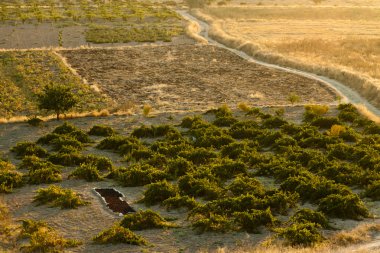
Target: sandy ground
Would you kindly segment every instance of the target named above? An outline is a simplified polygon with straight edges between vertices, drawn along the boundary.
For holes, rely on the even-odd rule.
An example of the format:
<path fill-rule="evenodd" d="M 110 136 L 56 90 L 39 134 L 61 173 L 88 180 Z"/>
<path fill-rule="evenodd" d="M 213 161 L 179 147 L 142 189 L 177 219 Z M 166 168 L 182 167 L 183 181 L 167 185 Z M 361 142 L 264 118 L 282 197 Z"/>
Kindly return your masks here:
<path fill-rule="evenodd" d="M 59 33 L 62 32 L 62 47 L 67 48 L 75 48 L 83 46 L 88 47 L 112 47 L 142 45 L 159 44 L 157 45 L 186 44 L 190 44 L 194 43 L 193 40 L 183 35 L 173 38 L 171 42 L 140 43 L 133 42 L 127 43 L 106 43 L 100 44 L 90 43 L 86 41 L 85 36 L 86 26 L 78 25 L 64 25 L 60 26 L 56 24 L 46 23 L 36 25 L 34 24 L 20 24 L 16 26 L 1 24 L 0 27 L 0 48 L 5 49 L 19 49 L 42 48 L 52 48 L 59 47 Z"/>
<path fill-rule="evenodd" d="M 302 103 L 332 103 L 337 99 L 334 91 L 320 83 L 297 75 L 270 69 L 247 61 L 226 50 L 211 46 L 189 45 L 180 45 L 178 46 L 148 46 L 134 47 L 117 50 L 104 50 L 100 49 L 88 50 L 64 50 L 59 52 L 76 71 L 91 84 L 97 84 L 101 91 L 119 104 L 132 103 L 138 106 L 149 104 L 159 111 L 187 111 L 197 109 L 205 109 L 224 103 L 234 106 L 238 103 L 243 101 L 255 105 L 281 105 L 290 104 L 287 100 L 289 94 L 293 92 L 300 96 Z"/>

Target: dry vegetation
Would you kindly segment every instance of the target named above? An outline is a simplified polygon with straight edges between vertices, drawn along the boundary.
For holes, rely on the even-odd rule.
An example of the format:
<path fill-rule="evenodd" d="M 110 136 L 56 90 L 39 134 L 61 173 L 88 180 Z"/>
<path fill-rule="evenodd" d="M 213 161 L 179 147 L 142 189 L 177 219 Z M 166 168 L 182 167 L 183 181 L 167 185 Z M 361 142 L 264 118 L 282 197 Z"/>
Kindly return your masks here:
<path fill-rule="evenodd" d="M 270 5 L 268 1 L 264 1 L 263 5 L 209 7 L 202 11 L 214 18 L 214 30 L 211 34 L 217 39 L 234 47 L 239 47 L 248 53 L 266 61 L 302 69 L 336 79 L 356 90 L 375 105 L 380 106 L 380 101 L 377 95 L 380 82 L 380 51 L 378 50 L 380 41 L 380 11 L 379 6 L 372 7 L 366 6 L 367 2 L 361 4 L 357 6 L 344 5 L 344 7 L 332 6 L 323 0 L 322 5 L 313 5 L 310 0 L 309 6 L 294 4 L 290 6 L 278 5 Z"/>
<path fill-rule="evenodd" d="M 230 52 L 213 46 L 182 45 L 178 46 L 133 47 L 117 50 L 108 50 L 104 49 L 72 51 L 68 50 L 60 51 L 72 67 L 91 84 L 97 84 L 101 91 L 120 104 L 131 103 L 138 105 L 148 104 L 158 111 L 176 111 L 203 110 L 224 103 L 235 106 L 240 102 L 245 101 L 252 105 L 289 105 L 288 96 L 293 93 L 300 97 L 299 103 L 335 103 L 336 95 L 334 91 L 323 84 L 310 79 L 260 66 L 246 61 Z"/>
<path fill-rule="evenodd" d="M 6 118 L 23 115 L 30 116 L 37 114 L 35 99 L 35 94 L 41 92 L 43 87 L 48 84 L 59 84 L 72 87 L 77 95 L 82 98 L 77 110 L 78 112 L 95 110 L 103 108 L 109 105 L 105 99 L 87 85 L 83 83 L 81 79 L 75 75 L 65 66 L 57 55 L 49 51 L 7 51 L 5 52 L 0 52 L 0 118 Z"/>
<path fill-rule="evenodd" d="M 154 3 L 147 1 L 137 1 L 133 0 L 127 1 L 97 1 L 87 0 L 63 1 L 59 0 L 41 1 L 2 1 L 0 5 L 0 47 L 5 48 L 61 47 L 78 47 L 84 45 L 104 44 L 117 43 L 117 45 L 134 42 L 171 42 L 188 43 L 192 41 L 183 36 L 185 23 L 170 7 L 170 4 L 162 3 Z"/>

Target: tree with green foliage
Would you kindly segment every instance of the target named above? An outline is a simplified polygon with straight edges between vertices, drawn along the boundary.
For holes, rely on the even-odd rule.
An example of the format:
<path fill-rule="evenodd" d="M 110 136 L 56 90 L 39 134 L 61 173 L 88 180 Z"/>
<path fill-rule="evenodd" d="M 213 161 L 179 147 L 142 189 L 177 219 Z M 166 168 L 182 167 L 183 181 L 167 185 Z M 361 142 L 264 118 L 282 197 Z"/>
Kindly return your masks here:
<path fill-rule="evenodd" d="M 66 86 L 60 85 L 48 85 L 43 88 L 43 91 L 39 94 L 37 94 L 37 101 L 39 109 L 45 109 L 49 111 L 54 111 L 57 116 L 57 120 L 59 120 L 61 114 L 73 108 L 79 101 L 75 94 L 73 92 L 71 88 Z"/>

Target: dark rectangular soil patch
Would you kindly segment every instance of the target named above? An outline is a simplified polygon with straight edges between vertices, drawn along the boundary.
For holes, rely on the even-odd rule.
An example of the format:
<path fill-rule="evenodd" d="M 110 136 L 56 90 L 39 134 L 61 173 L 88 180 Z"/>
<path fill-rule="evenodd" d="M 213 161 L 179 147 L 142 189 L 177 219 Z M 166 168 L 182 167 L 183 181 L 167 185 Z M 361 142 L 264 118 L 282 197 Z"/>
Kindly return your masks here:
<path fill-rule="evenodd" d="M 136 211 L 125 201 L 120 198 L 125 197 L 120 192 L 112 188 L 95 188 L 95 191 L 105 200 L 106 204 L 106 206 L 114 212 L 117 213 L 126 214 L 131 213 Z"/>

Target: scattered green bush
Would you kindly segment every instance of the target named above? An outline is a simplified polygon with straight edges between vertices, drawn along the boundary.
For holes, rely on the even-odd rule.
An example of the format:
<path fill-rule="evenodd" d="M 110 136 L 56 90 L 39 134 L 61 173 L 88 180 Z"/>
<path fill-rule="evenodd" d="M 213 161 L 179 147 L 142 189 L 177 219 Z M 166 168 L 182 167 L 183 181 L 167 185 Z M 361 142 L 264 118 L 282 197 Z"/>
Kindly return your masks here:
<path fill-rule="evenodd" d="M 78 194 L 69 189 L 65 189 L 59 186 L 52 185 L 47 188 L 42 188 L 37 190 L 37 193 L 33 201 L 38 203 L 39 205 L 43 204 L 47 204 L 49 203 L 53 206 L 57 207 L 61 207 L 62 209 L 71 208 L 76 208 L 80 206 L 88 205 L 89 202 L 82 200 L 78 195 Z"/>
<path fill-rule="evenodd" d="M 41 162 L 43 163 L 34 164 L 32 165 L 36 167 L 29 167 L 28 180 L 29 183 L 32 184 L 53 183 L 62 181 L 61 171 L 60 168 L 48 162 Z"/>
<path fill-rule="evenodd" d="M 202 215 L 200 214 L 196 215 L 191 218 L 192 227 L 198 231 L 199 233 L 210 232 L 221 232 L 223 233 L 228 231 L 231 230 L 232 226 L 232 221 L 227 217 L 226 216 L 217 214 L 210 213 L 206 215 Z"/>
<path fill-rule="evenodd" d="M 43 120 L 35 116 L 36 117 L 29 118 L 27 121 L 28 124 L 32 126 L 36 126 L 34 127 L 40 126 L 43 121 Z"/>
<path fill-rule="evenodd" d="M 176 195 L 176 196 L 168 198 L 162 202 L 162 205 L 166 207 L 167 210 L 178 209 L 183 207 L 189 209 L 187 210 L 191 210 L 197 206 L 198 204 L 193 197 L 186 196 L 182 196 Z"/>
<path fill-rule="evenodd" d="M 208 163 L 211 159 L 216 158 L 217 158 L 217 154 L 214 152 L 208 149 L 202 148 L 198 148 L 191 151 L 184 151 L 179 153 L 179 157 L 183 157 L 197 165 Z"/>
<path fill-rule="evenodd" d="M 323 228 L 327 228 L 329 227 L 328 220 L 322 212 L 315 211 L 307 208 L 305 208 L 297 211 L 290 219 L 292 222 L 297 223 L 313 223 L 317 224 Z"/>
<path fill-rule="evenodd" d="M 30 142 L 19 142 L 13 147 L 11 149 L 12 152 L 16 153 L 17 156 L 22 158 L 26 156 L 30 156 L 34 155 L 38 157 L 46 157 L 48 153 L 45 149 L 41 147 L 34 143 Z"/>
<path fill-rule="evenodd" d="M 176 225 L 172 223 L 168 222 L 162 217 L 158 213 L 148 209 L 148 210 L 143 211 L 141 210 L 135 213 L 125 215 L 123 219 L 121 220 L 120 225 L 125 228 L 127 228 L 131 230 L 144 230 L 148 229 L 172 227 L 176 227 Z"/>
<path fill-rule="evenodd" d="M 155 138 L 164 136 L 172 132 L 178 132 L 178 130 L 172 126 L 168 125 L 166 125 L 152 126 L 148 127 L 144 125 L 136 129 L 134 129 L 131 135 L 138 138 Z"/>
<path fill-rule="evenodd" d="M 198 178 L 193 176 L 195 175 L 186 175 L 181 177 L 180 177 L 178 181 L 178 186 L 181 193 L 195 197 L 202 196 L 207 199 L 215 199 L 219 197 L 223 194 L 223 189 L 219 187 L 218 183 L 216 181 L 209 178 Z"/>
<path fill-rule="evenodd" d="M 368 197 L 375 201 L 379 201 L 380 199 L 380 180 L 378 180 L 369 185 L 366 189 L 363 196 Z"/>
<path fill-rule="evenodd" d="M 229 159 L 224 159 L 220 161 L 220 164 L 215 164 L 217 165 L 212 166 L 211 171 L 212 169 L 213 174 L 222 179 L 229 179 L 239 174 L 246 174 L 247 172 L 247 167 L 244 163 L 240 161 L 236 161 Z"/>
<path fill-rule="evenodd" d="M 100 175 L 100 174 L 97 168 L 94 164 L 90 163 L 83 163 L 72 172 L 69 176 L 69 178 L 73 178 L 82 179 L 86 180 L 87 182 L 100 181 L 104 178 Z"/>
<path fill-rule="evenodd" d="M 235 196 L 238 196 L 248 194 L 248 193 L 259 197 L 264 197 L 265 193 L 265 189 L 264 187 L 257 179 L 249 177 L 243 176 L 239 176 L 234 179 L 230 185 L 228 185 L 227 190 L 231 191 Z"/>
<path fill-rule="evenodd" d="M 143 186 L 147 184 L 154 183 L 169 178 L 169 175 L 165 171 L 159 170 L 147 164 L 145 165 L 135 164 L 127 169 L 123 169 L 116 171 L 114 178 L 118 180 L 123 186 L 131 187 L 138 186 Z"/>
<path fill-rule="evenodd" d="M 89 135 L 100 136 L 106 137 L 111 136 L 116 134 L 116 133 L 111 127 L 102 125 L 95 125 L 90 129 L 88 133 Z"/>
<path fill-rule="evenodd" d="M 291 246 L 301 246 L 306 247 L 313 246 L 323 241 L 324 238 L 319 231 L 320 225 L 313 223 L 309 222 L 307 223 L 294 223 L 288 227 L 276 229 L 279 237 L 283 237 Z"/>
<path fill-rule="evenodd" d="M 194 166 L 192 163 L 184 158 L 180 157 L 176 157 L 178 158 L 173 159 L 168 162 L 168 173 L 174 178 L 176 178 L 184 175 L 192 171 Z"/>
<path fill-rule="evenodd" d="M 332 217 L 335 217 L 351 219 L 358 219 L 369 216 L 369 212 L 364 204 L 357 195 L 353 194 L 345 195 L 346 196 L 336 194 L 332 194 L 320 200 L 318 210 Z"/>
<path fill-rule="evenodd" d="M 107 244 L 111 243 L 113 244 L 122 243 L 136 245 L 147 245 L 147 241 L 142 237 L 136 234 L 127 228 L 125 228 L 119 225 L 115 225 L 110 228 L 104 231 L 103 231 L 93 238 L 93 242 L 100 244 Z"/>
<path fill-rule="evenodd" d="M 148 188 L 144 193 L 144 198 L 141 200 L 147 205 L 153 205 L 161 202 L 169 198 L 176 196 L 178 192 L 178 189 L 173 185 L 165 180 L 164 181 L 153 183 L 147 186 Z"/>
<path fill-rule="evenodd" d="M 23 174 L 22 174 L 19 172 L 13 170 L 3 169 L 4 170 L 0 170 L 0 193 L 10 193 L 15 188 L 17 188 L 22 186 L 24 182 L 23 179 Z"/>
<path fill-rule="evenodd" d="M 235 217 L 235 223 L 237 223 L 241 229 L 250 233 L 259 233 L 259 230 L 258 230 L 260 226 L 270 226 L 268 227 L 274 226 L 277 222 L 277 221 L 272 214 L 270 209 L 268 208 L 265 210 L 257 210 L 253 209 L 248 212 L 237 212 L 232 215 Z"/>
<path fill-rule="evenodd" d="M 21 236 L 29 239 L 29 244 L 24 245 L 20 250 L 27 252 L 60 252 L 67 248 L 76 247 L 82 244 L 82 243 L 76 240 L 66 239 L 62 237 L 53 229 L 43 222 L 38 222 L 31 220 L 22 220 Z"/>

